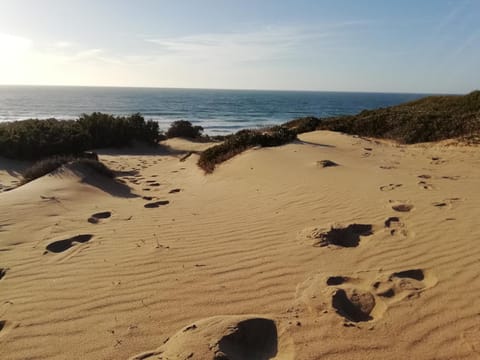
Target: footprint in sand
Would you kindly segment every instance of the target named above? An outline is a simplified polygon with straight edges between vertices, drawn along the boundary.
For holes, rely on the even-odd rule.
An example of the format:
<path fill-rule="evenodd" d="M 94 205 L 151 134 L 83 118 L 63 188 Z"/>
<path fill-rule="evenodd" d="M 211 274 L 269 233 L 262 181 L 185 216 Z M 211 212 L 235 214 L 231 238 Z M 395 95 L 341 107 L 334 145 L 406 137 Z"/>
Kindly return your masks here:
<path fill-rule="evenodd" d="M 336 312 L 348 320 L 355 322 L 368 321 L 374 319 L 371 315 L 376 303 L 375 298 L 371 292 L 354 289 L 338 289 L 333 293 L 331 303 Z"/>
<path fill-rule="evenodd" d="M 392 209 L 398 212 L 410 212 L 414 207 L 413 205 L 404 203 L 399 204 L 393 205 L 392 204 Z"/>
<path fill-rule="evenodd" d="M 316 162 L 317 164 L 317 166 L 319 166 L 323 168 L 330 167 L 334 167 L 339 166 L 338 164 L 330 160 L 321 160 Z"/>
<path fill-rule="evenodd" d="M 5 276 L 7 272 L 8 269 L 4 268 L 0 268 L 0 280 L 2 280 Z"/>
<path fill-rule="evenodd" d="M 166 200 L 161 200 L 163 201 L 158 201 L 150 203 L 145 204 L 144 207 L 145 208 L 157 208 L 161 206 L 169 204 L 170 202 Z"/>
<path fill-rule="evenodd" d="M 379 189 L 382 191 L 391 191 L 396 189 L 402 186 L 402 184 L 390 184 L 382 186 Z"/>
<path fill-rule="evenodd" d="M 178 193 L 182 190 L 178 188 L 176 188 L 171 190 L 170 189 L 169 194 Z"/>
<path fill-rule="evenodd" d="M 407 236 L 407 231 L 403 222 L 401 222 L 400 218 L 396 216 L 392 216 L 385 220 L 384 224 L 385 228 L 389 230 L 391 235 L 393 236 L 399 234 L 405 236 Z"/>
<path fill-rule="evenodd" d="M 418 297 L 422 291 L 437 284 L 437 279 L 429 274 L 426 274 L 424 270 L 420 269 L 411 269 L 392 273 L 386 278 L 375 281 L 372 286 L 376 295 L 383 298 L 388 298 L 390 303 L 399 301 L 408 298 Z"/>
<path fill-rule="evenodd" d="M 65 251 L 78 244 L 86 243 L 92 239 L 94 235 L 88 234 L 81 234 L 70 238 L 53 242 L 47 245 L 44 254 L 50 252 L 56 253 L 60 253 Z"/>
<path fill-rule="evenodd" d="M 183 328 L 163 343 L 158 349 L 132 357 L 131 360 L 158 359 L 160 354 L 162 359 L 211 359 L 216 360 L 239 359 L 258 359 L 264 360 L 278 358 L 289 360 L 294 358 L 293 343 L 286 332 L 280 332 L 276 321 L 268 318 L 253 316 L 217 316 L 200 320 Z"/>
<path fill-rule="evenodd" d="M 89 217 L 87 221 L 90 223 L 94 224 L 98 224 L 102 220 L 107 219 L 111 217 L 111 213 L 110 211 L 106 211 L 104 212 L 99 212 L 94 214 Z"/>
<path fill-rule="evenodd" d="M 447 162 L 445 161 L 447 160 L 444 160 L 439 157 L 431 157 L 431 162 L 429 162 L 433 165 L 440 165 Z"/>
<path fill-rule="evenodd" d="M 397 167 L 396 166 L 388 165 L 381 165 L 380 168 L 384 170 L 388 170 L 397 169 Z"/>
<path fill-rule="evenodd" d="M 456 181 L 460 179 L 460 176 L 442 176 L 441 179 L 451 180 Z"/>
<path fill-rule="evenodd" d="M 345 276 L 330 276 L 326 278 L 320 275 L 314 275 L 298 286 L 296 297 L 302 303 L 312 312 L 318 315 L 323 313 L 327 313 L 331 310 L 342 317 L 347 321 L 355 323 L 366 322 L 380 319 L 390 306 L 403 300 L 418 297 L 423 291 L 436 285 L 438 279 L 421 269 L 412 269 L 392 273 L 375 278 L 361 278 Z"/>
<path fill-rule="evenodd" d="M 8 325 L 9 325 L 7 321 L 5 320 L 0 320 L 0 338 L 3 334 L 4 336 L 5 330 L 6 330 Z"/>
<path fill-rule="evenodd" d="M 308 228 L 301 231 L 297 237 L 299 240 L 308 242 L 315 247 L 324 247 L 332 245 L 339 247 L 356 247 L 360 244 L 361 236 L 369 236 L 373 234 L 373 227 L 369 224 L 349 224 L 347 227 L 340 224 L 335 224 L 328 227 L 320 227 Z"/>
<path fill-rule="evenodd" d="M 436 188 L 430 183 L 426 183 L 428 182 L 421 180 L 423 181 L 418 182 L 418 185 L 422 188 L 426 190 L 432 190 Z"/>
<path fill-rule="evenodd" d="M 433 202 L 432 205 L 440 209 L 451 208 L 456 203 L 462 199 L 456 197 L 454 198 L 448 198 L 438 202 Z"/>

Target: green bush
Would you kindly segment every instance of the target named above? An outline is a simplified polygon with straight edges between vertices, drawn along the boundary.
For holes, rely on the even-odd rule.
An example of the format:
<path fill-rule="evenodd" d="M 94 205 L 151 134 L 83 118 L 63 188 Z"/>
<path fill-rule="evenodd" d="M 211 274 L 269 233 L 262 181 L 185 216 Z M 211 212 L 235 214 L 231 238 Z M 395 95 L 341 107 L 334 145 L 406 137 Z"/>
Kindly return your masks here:
<path fill-rule="evenodd" d="M 83 114 L 78 120 L 78 124 L 90 135 L 91 141 L 91 147 L 95 148 L 110 147 L 116 147 L 129 145 L 133 140 L 142 141 L 151 144 L 155 144 L 159 139 L 159 128 L 158 123 L 150 120 L 146 122 L 142 116 L 138 113 L 127 117 L 114 116 L 109 114 L 95 112 L 91 114 Z"/>
<path fill-rule="evenodd" d="M 360 112 L 358 115 L 326 119 L 320 122 L 316 129 L 323 130 L 329 130 L 371 137 L 392 139 L 404 143 L 428 142 L 454 138 L 472 138 L 472 134 L 478 134 L 480 130 L 480 91 L 476 91 L 464 96 L 432 96 L 415 101 L 387 108 Z"/>
<path fill-rule="evenodd" d="M 31 119 L 31 120 L 3 123 L 0 124 L 0 155 L 11 158 L 26 159 L 37 159 L 57 154 L 73 154 L 81 152 L 90 147 L 90 136 L 76 121 L 65 121 L 53 119 L 43 120 L 39 120 Z"/>
<path fill-rule="evenodd" d="M 193 139 L 201 137 L 201 134 L 204 128 L 200 126 L 193 126 L 190 121 L 180 120 L 178 121 L 174 121 L 166 133 L 166 138 L 173 138 L 177 137 Z"/>
<path fill-rule="evenodd" d="M 314 117 L 305 117 L 301 118 L 295 119 L 281 125 L 299 134 L 307 132 L 315 131 L 320 124 L 321 120 L 321 119 Z"/>
<path fill-rule="evenodd" d="M 77 120 L 58 120 L 54 119 L 42 120 L 33 119 L 13 122 L 0 123 L 0 155 L 10 158 L 35 160 L 55 155 L 77 155 L 90 148 L 120 147 L 129 145 L 134 141 L 145 142 L 152 145 L 157 143 L 160 138 L 158 122 L 146 121 L 139 113 L 126 117 L 121 117 L 99 113 L 93 113 L 89 115 L 84 114 Z"/>
<path fill-rule="evenodd" d="M 212 173 L 216 165 L 221 163 L 250 148 L 257 146 L 268 147 L 279 146 L 292 141 L 296 139 L 296 132 L 281 126 L 277 126 L 266 130 L 267 131 L 251 130 L 242 130 L 230 136 L 222 143 L 209 148 L 202 152 L 198 161 L 198 165 L 208 173 Z"/>
<path fill-rule="evenodd" d="M 24 183 L 26 183 L 50 173 L 65 164 L 73 163 L 77 163 L 88 167 L 93 170 L 102 175 L 110 178 L 114 178 L 115 176 L 114 172 L 105 165 L 99 161 L 91 159 L 83 158 L 77 158 L 69 156 L 56 156 L 48 158 L 39 161 L 35 163 L 24 171 L 22 175 L 23 177 Z"/>

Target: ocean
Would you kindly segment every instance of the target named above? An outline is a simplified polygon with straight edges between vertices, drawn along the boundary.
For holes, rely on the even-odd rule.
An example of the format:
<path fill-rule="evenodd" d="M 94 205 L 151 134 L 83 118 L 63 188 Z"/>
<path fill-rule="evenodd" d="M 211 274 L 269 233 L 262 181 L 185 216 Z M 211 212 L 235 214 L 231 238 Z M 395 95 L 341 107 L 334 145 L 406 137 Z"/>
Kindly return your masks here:
<path fill-rule="evenodd" d="M 420 98 L 427 94 L 330 92 L 296 91 L 222 90 L 190 89 L 89 87 L 0 86 L 0 121 L 12 121 L 33 118 L 44 119 L 53 117 L 59 119 L 74 119 L 83 113 L 90 113 L 96 111 L 120 115 L 126 115 L 139 112 L 147 119 L 158 121 L 161 129 L 167 129 L 170 123 L 176 120 L 187 120 L 204 128 L 207 134 L 223 134 L 230 133 L 246 128 L 252 128 L 278 124 L 303 116 L 327 117 L 340 115 L 355 114 L 363 110 L 390 106 Z"/>

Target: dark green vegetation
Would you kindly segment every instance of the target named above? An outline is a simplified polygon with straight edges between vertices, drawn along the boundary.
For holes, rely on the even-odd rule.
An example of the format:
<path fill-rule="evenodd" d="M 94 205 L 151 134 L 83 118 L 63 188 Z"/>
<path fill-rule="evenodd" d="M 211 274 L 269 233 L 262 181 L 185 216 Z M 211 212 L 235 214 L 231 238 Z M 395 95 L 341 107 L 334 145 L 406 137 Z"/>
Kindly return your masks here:
<path fill-rule="evenodd" d="M 166 138 L 173 138 L 177 137 L 191 139 L 196 139 L 202 136 L 203 127 L 199 126 L 193 126 L 190 121 L 180 120 L 178 121 L 174 121 L 171 125 L 166 134 Z"/>
<path fill-rule="evenodd" d="M 89 168 L 102 175 L 110 178 L 114 178 L 115 176 L 114 172 L 105 165 L 97 160 L 82 158 L 78 158 L 66 156 L 56 156 L 41 160 L 37 162 L 23 172 L 24 183 L 28 182 L 43 176 L 57 169 L 63 165 L 69 163 L 76 164 L 80 164 Z"/>
<path fill-rule="evenodd" d="M 123 117 L 99 113 L 93 113 L 89 115 L 84 114 L 77 120 L 58 120 L 54 119 L 42 120 L 33 119 L 22 121 L 0 123 L 0 155 L 10 158 L 35 160 L 54 155 L 76 155 L 90 148 L 118 147 L 130 145 L 134 140 L 155 145 L 160 138 L 158 123 L 153 121 L 147 121 L 139 114 Z"/>
<path fill-rule="evenodd" d="M 356 115 L 333 118 L 321 121 L 317 127 L 318 130 L 329 130 L 364 136 L 390 139 L 409 144 L 413 143 L 437 141 L 454 138 L 463 138 L 467 140 L 474 140 L 480 133 L 480 91 L 476 91 L 467 95 L 461 96 L 433 96 L 391 107 L 368 111 L 364 111 Z"/>
<path fill-rule="evenodd" d="M 233 135 L 227 137 L 225 141 L 222 143 L 209 148 L 201 153 L 198 163 L 198 165 L 208 173 L 212 172 L 215 168 L 216 165 L 221 163 L 250 148 L 257 146 L 267 147 L 278 146 L 293 141 L 296 137 L 296 132 L 293 131 L 281 126 L 277 126 L 263 131 L 257 130 L 242 130 Z"/>

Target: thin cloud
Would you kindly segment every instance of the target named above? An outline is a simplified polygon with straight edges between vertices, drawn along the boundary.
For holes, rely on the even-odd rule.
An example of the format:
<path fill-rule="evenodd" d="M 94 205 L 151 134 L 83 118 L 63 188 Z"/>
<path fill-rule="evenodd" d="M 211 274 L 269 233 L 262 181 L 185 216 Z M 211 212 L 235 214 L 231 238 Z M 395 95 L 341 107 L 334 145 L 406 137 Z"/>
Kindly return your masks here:
<path fill-rule="evenodd" d="M 257 31 L 221 33 L 211 33 L 174 37 L 147 37 L 145 41 L 156 45 L 155 51 L 164 56 L 176 56 L 193 57 L 199 59 L 229 59 L 236 62 L 243 61 L 263 60 L 283 56 L 290 56 L 293 50 L 311 46 L 316 47 L 328 45 L 342 33 L 344 29 L 365 24 L 365 22 L 356 22 L 340 23 L 319 28 L 283 27 L 268 27 Z"/>

